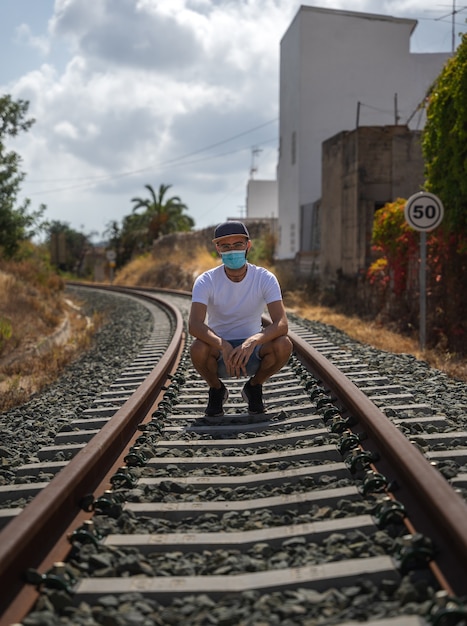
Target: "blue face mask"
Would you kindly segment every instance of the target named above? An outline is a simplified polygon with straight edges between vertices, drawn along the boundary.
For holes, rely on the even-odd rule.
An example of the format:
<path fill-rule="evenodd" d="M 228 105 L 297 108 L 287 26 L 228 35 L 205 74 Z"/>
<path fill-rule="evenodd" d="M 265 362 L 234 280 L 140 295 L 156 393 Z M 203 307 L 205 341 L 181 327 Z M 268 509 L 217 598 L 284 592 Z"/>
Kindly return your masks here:
<path fill-rule="evenodd" d="M 230 269 L 240 269 L 245 265 L 246 261 L 246 253 L 243 249 L 243 251 L 231 251 L 221 254 L 222 260 L 225 266 Z"/>

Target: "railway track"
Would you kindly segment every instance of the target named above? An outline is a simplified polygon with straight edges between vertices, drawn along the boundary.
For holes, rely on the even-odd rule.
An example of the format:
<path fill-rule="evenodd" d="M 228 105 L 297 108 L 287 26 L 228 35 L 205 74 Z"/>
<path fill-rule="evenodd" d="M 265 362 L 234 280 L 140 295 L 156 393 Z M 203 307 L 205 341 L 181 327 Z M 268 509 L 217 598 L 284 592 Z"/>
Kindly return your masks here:
<path fill-rule="evenodd" d="M 17 482 L 3 489 L 3 529 L 0 535 L 1 626 L 30 619 L 44 611 L 56 611 L 59 624 L 341 624 L 362 621 L 401 626 L 430 623 L 451 626 L 466 624 L 467 572 L 467 511 L 464 473 L 460 472 L 446 480 L 441 471 L 447 458 L 467 465 L 467 432 L 454 430 L 430 403 L 422 402 L 350 353 L 313 332 L 297 317 L 289 323 L 295 351 L 288 365 L 263 387 L 268 411 L 264 416 L 248 416 L 240 391 L 244 381 L 229 381 L 230 395 L 223 418 L 205 418 L 206 387 L 191 366 L 184 323 L 190 302 L 185 295 L 128 289 L 132 297 L 144 298 L 154 315 L 154 332 L 145 349 L 93 406 L 57 434 L 54 444 L 39 451 L 40 463 L 17 468 Z M 439 441 L 452 446 L 449 451 L 437 449 Z"/>

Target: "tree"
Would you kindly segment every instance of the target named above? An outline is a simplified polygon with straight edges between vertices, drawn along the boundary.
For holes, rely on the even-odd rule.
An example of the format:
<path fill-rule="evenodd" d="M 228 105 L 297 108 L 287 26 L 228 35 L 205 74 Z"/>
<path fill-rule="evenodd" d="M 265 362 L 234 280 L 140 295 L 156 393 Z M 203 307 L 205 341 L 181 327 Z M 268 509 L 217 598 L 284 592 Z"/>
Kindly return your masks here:
<path fill-rule="evenodd" d="M 166 199 L 166 194 L 172 185 L 167 185 L 161 184 L 157 194 L 151 185 L 144 185 L 151 195 L 149 199 L 135 198 L 131 199 L 134 204 L 133 211 L 134 215 L 141 208 L 145 209 L 141 216 L 142 220 L 138 223 L 144 231 L 143 235 L 146 244 L 151 245 L 152 241 L 163 235 L 175 232 L 188 231 L 192 229 L 194 225 L 194 220 L 183 212 L 188 208 L 177 195 L 170 198 Z"/>
<path fill-rule="evenodd" d="M 467 37 L 465 34 L 456 54 L 447 63 L 431 88 L 427 100 L 427 122 L 423 132 L 422 141 L 426 177 L 425 188 L 440 197 L 445 208 L 445 216 L 442 224 L 427 236 L 427 306 L 428 344 L 445 346 L 453 353 L 467 354 L 467 323 L 464 316 L 467 306 L 467 292 L 465 288 L 465 277 L 467 269 Z M 391 294 L 395 295 L 393 317 L 399 321 L 405 317 L 402 308 L 403 301 L 409 305 L 414 299 L 413 270 L 417 268 L 419 248 L 419 234 L 409 229 L 404 217 L 405 200 L 400 199 L 376 212 L 373 227 L 373 243 L 380 256 L 369 269 L 369 278 L 371 283 L 383 288 L 386 300 L 384 308 L 388 311 Z"/>
<path fill-rule="evenodd" d="M 139 252 L 143 252 L 145 244 L 145 238 L 147 230 L 143 223 L 143 219 L 141 215 L 135 214 L 131 214 L 124 217 L 121 226 L 115 221 L 111 221 L 107 226 L 105 234 L 109 238 L 108 242 L 108 246 L 116 251 L 117 256 L 116 261 L 117 268 L 121 268 L 132 259 L 135 253 Z"/>
<path fill-rule="evenodd" d="M 68 223 L 55 220 L 46 225 L 48 235 L 47 240 L 50 250 L 52 262 L 55 265 L 62 271 L 80 274 L 83 268 L 86 253 L 91 247 L 90 240 L 91 236 L 72 229 Z"/>
<path fill-rule="evenodd" d="M 140 254 L 150 249 L 154 240 L 164 235 L 175 232 L 188 231 L 194 227 L 194 220 L 184 213 L 187 207 L 178 196 L 166 198 L 166 193 L 172 186 L 160 184 L 157 194 L 150 185 L 144 185 L 150 194 L 150 198 L 135 198 L 131 200 L 134 204 L 132 213 L 124 217 L 120 226 L 116 221 L 112 221 L 107 225 L 105 234 L 109 239 L 109 244 L 117 253 L 116 266 L 120 268 L 132 259 L 136 254 Z"/>
<path fill-rule="evenodd" d="M 21 242 L 32 237 L 37 229 L 38 220 L 46 209 L 42 204 L 39 209 L 32 213 L 28 213 L 30 199 L 25 199 L 21 206 L 16 206 L 18 194 L 25 174 L 19 171 L 21 157 L 13 151 L 8 151 L 6 147 L 6 141 L 8 137 L 16 137 L 18 133 L 28 131 L 34 122 L 34 119 L 26 119 L 29 103 L 23 100 L 13 101 L 10 95 L 0 96 L 0 253 L 9 258 L 15 255 L 19 248 Z"/>
<path fill-rule="evenodd" d="M 441 198 L 446 210 L 443 229 L 450 232 L 466 232 L 467 222 L 467 36 L 465 33 L 455 55 L 448 60 L 429 93 L 427 111 L 427 121 L 423 134 L 422 145 L 425 162 L 426 188 Z"/>
<path fill-rule="evenodd" d="M 374 261 L 368 270 L 368 274 L 371 284 L 378 284 L 385 289 L 389 288 L 396 296 L 401 296 L 407 289 L 408 270 L 410 261 L 416 252 L 418 239 L 405 220 L 404 213 L 405 199 L 398 198 L 395 202 L 387 204 L 375 212 L 373 224 L 372 239 L 373 251 L 378 254 L 378 258 Z"/>
<path fill-rule="evenodd" d="M 440 320 L 438 324 L 443 326 L 443 332 L 451 349 L 463 352 L 467 352 L 467 324 L 465 320 L 467 297 L 465 286 L 465 277 L 467 269 L 467 37 L 465 33 L 455 55 L 449 59 L 431 89 L 428 97 L 427 120 L 423 135 L 422 145 L 425 162 L 426 182 L 426 189 L 439 196 L 445 206 L 445 216 L 442 224 L 434 232 L 437 239 L 438 257 L 438 266 L 437 283 L 431 287 Z"/>

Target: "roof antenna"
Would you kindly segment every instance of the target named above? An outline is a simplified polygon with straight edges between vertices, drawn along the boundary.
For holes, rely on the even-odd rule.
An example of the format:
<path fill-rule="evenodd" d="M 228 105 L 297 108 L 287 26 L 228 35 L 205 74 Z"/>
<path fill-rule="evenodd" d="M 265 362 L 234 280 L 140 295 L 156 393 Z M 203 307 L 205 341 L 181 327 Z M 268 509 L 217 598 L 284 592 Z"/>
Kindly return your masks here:
<path fill-rule="evenodd" d="M 254 175 L 257 171 L 256 162 L 256 158 L 262 151 L 263 150 L 256 147 L 252 147 L 252 154 L 250 172 L 250 179 L 254 179 Z"/>
<path fill-rule="evenodd" d="M 452 23 L 452 51 L 454 54 L 455 48 L 455 17 L 457 13 L 459 13 L 467 8 L 465 6 L 458 9 L 456 9 L 456 0 L 453 0 L 453 3 L 452 12 L 446 15 L 444 15 L 436 19 L 435 21 L 439 21 L 451 15 Z"/>

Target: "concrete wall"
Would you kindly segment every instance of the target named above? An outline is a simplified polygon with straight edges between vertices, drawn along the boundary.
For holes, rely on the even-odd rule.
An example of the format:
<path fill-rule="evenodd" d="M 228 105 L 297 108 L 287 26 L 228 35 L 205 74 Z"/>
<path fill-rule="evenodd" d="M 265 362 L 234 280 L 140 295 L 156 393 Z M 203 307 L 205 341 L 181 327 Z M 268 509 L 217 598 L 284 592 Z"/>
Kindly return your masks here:
<path fill-rule="evenodd" d="M 386 16 L 301 6 L 280 43 L 280 146 L 278 168 L 279 226 L 279 242 L 277 255 L 279 259 L 294 258 L 300 247 L 300 206 L 314 204 L 321 196 L 321 144 L 340 131 L 356 129 L 357 124 L 364 126 L 376 125 L 409 124 L 411 128 L 422 128 L 425 120 L 417 110 L 434 79 L 438 76 L 450 53 L 414 54 L 410 52 L 410 36 L 416 26 L 417 21 Z"/>
<path fill-rule="evenodd" d="M 279 220 L 278 231 L 278 257 L 283 258 L 293 258 L 299 246 L 299 236 L 297 215 L 300 204 L 299 197 L 299 179 L 297 138 L 300 128 L 300 93 L 298 88 L 302 80 L 301 73 L 301 52 L 300 47 L 301 37 L 300 30 L 301 26 L 300 21 L 296 16 L 288 30 L 288 36 L 281 41 L 280 70 L 281 84 L 279 96 L 280 118 L 280 127 L 278 183 Z"/>
<path fill-rule="evenodd" d="M 423 182 L 423 163 L 419 132 L 400 126 L 382 127 L 361 127 L 351 132 L 341 132 L 323 143 L 322 154 L 323 171 L 321 208 L 320 277 L 325 282 L 334 281 L 338 273 L 348 277 L 354 277 L 368 268 L 372 260 L 371 241 L 374 213 L 379 208 L 399 197 L 407 198 L 420 189 Z"/>

